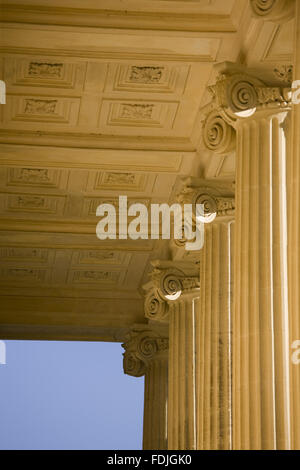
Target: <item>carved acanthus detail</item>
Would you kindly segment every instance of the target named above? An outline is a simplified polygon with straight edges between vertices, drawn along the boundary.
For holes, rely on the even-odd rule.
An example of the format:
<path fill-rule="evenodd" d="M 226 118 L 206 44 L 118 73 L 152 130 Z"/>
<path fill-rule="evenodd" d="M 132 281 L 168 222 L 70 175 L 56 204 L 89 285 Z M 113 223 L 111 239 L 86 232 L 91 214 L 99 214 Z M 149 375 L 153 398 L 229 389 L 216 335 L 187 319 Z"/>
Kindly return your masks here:
<path fill-rule="evenodd" d="M 131 82 L 138 83 L 150 84 L 153 83 L 159 83 L 161 79 L 164 68 L 165 67 L 155 66 L 133 66 L 132 65 L 129 79 Z"/>
<path fill-rule="evenodd" d="M 44 206 L 45 204 L 45 200 L 43 197 L 39 196 L 24 195 L 22 196 L 18 196 L 17 200 L 18 206 L 18 207 L 40 208 Z"/>
<path fill-rule="evenodd" d="M 295 4 L 295 0 L 250 0 L 250 5 L 254 16 L 278 23 L 285 22 L 289 20 L 293 17 L 294 13 Z"/>
<path fill-rule="evenodd" d="M 121 117 L 123 118 L 134 119 L 139 119 L 146 120 L 151 119 L 154 106 L 153 104 L 122 104 L 121 111 Z"/>
<path fill-rule="evenodd" d="M 105 175 L 105 182 L 111 184 L 122 184 L 133 185 L 135 181 L 136 177 L 137 176 L 133 173 L 127 173 L 123 172 L 123 173 L 110 172 Z"/>
<path fill-rule="evenodd" d="M 47 169 L 35 168 L 21 168 L 18 174 L 18 179 L 21 181 L 27 182 L 42 183 L 49 182 L 50 180 Z"/>
<path fill-rule="evenodd" d="M 292 82 L 293 78 L 293 65 L 287 65 L 283 64 L 274 68 L 273 72 L 275 77 L 281 81 L 283 82 L 290 83 Z"/>
<path fill-rule="evenodd" d="M 46 78 L 44 77 L 61 77 L 63 65 L 62 63 L 58 63 L 36 62 L 30 62 L 28 68 L 28 74 L 34 76 Z"/>
<path fill-rule="evenodd" d="M 27 114 L 37 114 L 41 115 L 46 114 L 54 114 L 55 112 L 56 107 L 57 103 L 57 100 L 50 100 L 30 99 L 26 99 L 25 102 L 25 108 L 24 112 Z"/>
<path fill-rule="evenodd" d="M 123 362 L 124 372 L 129 375 L 137 377 L 141 377 L 145 374 L 150 362 L 154 359 L 157 354 L 168 350 L 168 338 L 162 337 L 156 332 L 146 327 L 142 328 L 133 328 L 122 345 L 125 350 L 123 354 Z"/>
<path fill-rule="evenodd" d="M 288 95 L 286 95 L 286 91 L 282 90 L 278 87 L 256 87 L 258 103 L 261 105 L 278 102 L 278 104 L 283 103 L 281 104 L 285 104 L 289 99 Z"/>

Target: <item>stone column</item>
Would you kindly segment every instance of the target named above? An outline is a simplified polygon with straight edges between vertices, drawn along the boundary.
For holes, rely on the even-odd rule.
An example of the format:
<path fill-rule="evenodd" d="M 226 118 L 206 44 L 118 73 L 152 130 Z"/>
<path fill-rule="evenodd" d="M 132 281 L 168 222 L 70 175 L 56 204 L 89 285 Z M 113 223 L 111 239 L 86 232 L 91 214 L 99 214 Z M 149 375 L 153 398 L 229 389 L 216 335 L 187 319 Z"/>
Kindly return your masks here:
<path fill-rule="evenodd" d="M 122 345 L 125 350 L 124 357 L 124 372 L 129 375 L 137 377 L 145 376 L 144 409 L 143 436 L 143 450 L 163 450 L 167 449 L 167 405 L 168 383 L 168 339 L 144 325 L 140 325 L 133 328 L 124 344 Z"/>
<path fill-rule="evenodd" d="M 232 450 L 232 412 L 231 408 L 232 402 L 231 380 L 232 368 L 232 341 L 231 332 L 232 310 L 232 276 L 233 222 L 215 222 L 205 228 L 205 244 L 200 256 L 201 312 L 201 320 L 197 334 L 199 344 L 198 367 L 199 394 L 197 399 L 198 431 L 198 449 L 211 450 Z"/>
<path fill-rule="evenodd" d="M 148 290 L 145 303 L 145 316 L 153 321 L 167 321 L 169 325 L 169 345 L 168 416 L 168 449 L 177 450 L 195 450 L 197 445 L 196 438 L 196 364 L 195 339 L 196 324 L 198 320 L 197 311 L 197 306 L 199 294 L 199 286 L 197 265 L 188 265 L 184 263 L 161 262 L 155 266 L 155 270 L 151 274 L 152 282 L 145 286 Z"/>
<path fill-rule="evenodd" d="M 236 201 L 237 199 L 235 268 L 236 276 L 236 297 L 234 322 L 235 346 L 235 376 L 240 385 L 235 388 L 235 415 L 240 425 L 236 427 L 235 446 L 240 448 L 271 449 L 290 449 L 290 437 L 289 420 L 290 416 L 288 383 L 289 375 L 288 302 L 287 293 L 287 265 L 286 172 L 286 142 L 282 126 L 287 117 L 289 109 L 258 110 L 253 117 L 238 122 L 237 174 Z"/>
<path fill-rule="evenodd" d="M 289 357 L 289 326 L 287 268 L 287 210 L 286 187 L 287 145 L 284 127 L 290 111 L 287 93 L 279 87 L 268 88 L 265 84 L 228 64 L 219 66 L 221 74 L 212 90 L 217 108 L 226 120 L 235 126 L 237 134 L 236 153 L 236 190 L 234 288 L 235 301 L 232 325 L 233 331 L 233 449 L 289 449 L 291 445 L 290 438 L 290 408 L 289 385 L 290 364 Z"/>
<path fill-rule="evenodd" d="M 300 306 L 300 234 L 300 133 L 300 116 L 299 93 L 296 102 L 292 99 L 292 126 L 290 138 L 290 146 L 288 150 L 287 171 L 287 182 L 288 242 L 288 284 L 289 332 L 290 356 L 296 343 L 300 338 L 300 320 L 299 316 Z M 281 72 L 282 80 L 287 82 L 300 80 L 300 58 L 299 54 L 300 42 L 300 2 L 295 0 L 278 0 L 274 2 L 270 0 L 266 2 L 263 9 L 259 0 L 251 0 L 251 5 L 254 16 L 279 23 L 295 18 L 294 58 L 293 66 L 281 66 Z M 300 450 L 300 404 L 299 400 L 300 392 L 300 366 L 290 361 L 290 443 L 291 449 Z M 293 68 L 293 77 L 290 73 Z M 290 128 L 286 127 L 287 133 Z"/>
<path fill-rule="evenodd" d="M 168 351 L 164 350 L 159 353 L 155 357 L 150 363 L 145 375 L 144 415 L 143 438 L 143 449 L 146 450 L 167 450 L 167 408 L 168 386 Z"/>
<path fill-rule="evenodd" d="M 181 203 L 202 203 L 204 207 L 203 221 L 205 225 L 204 247 L 196 253 L 200 266 L 200 299 L 197 312 L 198 316 L 195 325 L 195 340 L 196 362 L 195 366 L 196 384 L 196 421 L 197 449 L 211 450 L 232 449 L 231 394 L 231 376 L 232 362 L 231 327 L 232 305 L 233 238 L 234 194 L 234 185 L 230 181 L 214 180 L 205 180 L 197 178 L 189 178 L 186 182 L 179 199 Z M 234 131 L 226 133 L 226 123 L 220 125 L 220 118 L 216 116 L 213 125 L 225 130 L 224 136 L 227 146 L 218 139 L 218 144 L 214 143 L 214 152 L 230 148 L 234 142 Z M 212 132 L 207 135 L 207 141 L 216 134 Z M 208 120 L 212 125 L 212 114 Z"/>
<path fill-rule="evenodd" d="M 196 324 L 195 312 L 198 298 L 191 294 L 189 295 L 184 295 L 171 306 L 169 320 L 169 331 L 171 348 L 170 349 L 169 388 L 170 389 L 168 407 L 169 418 L 168 425 L 168 449 L 177 450 L 195 450 L 197 445 L 196 440 L 196 367 L 195 344 L 195 322 Z"/>
<path fill-rule="evenodd" d="M 300 103 L 292 100 L 292 124 L 291 147 L 291 158 L 290 173 L 288 174 L 289 188 L 288 194 L 289 198 L 288 215 L 289 213 L 288 236 L 289 295 L 290 323 L 290 335 L 291 355 L 300 338 L 300 236 Z M 300 365 L 291 362 L 291 445 L 293 450 L 300 450 Z M 294 52 L 293 77 L 295 82 L 300 80 L 300 5 L 299 1 L 295 1 L 295 29 Z M 300 95 L 297 91 L 298 97 L 299 101 Z"/>

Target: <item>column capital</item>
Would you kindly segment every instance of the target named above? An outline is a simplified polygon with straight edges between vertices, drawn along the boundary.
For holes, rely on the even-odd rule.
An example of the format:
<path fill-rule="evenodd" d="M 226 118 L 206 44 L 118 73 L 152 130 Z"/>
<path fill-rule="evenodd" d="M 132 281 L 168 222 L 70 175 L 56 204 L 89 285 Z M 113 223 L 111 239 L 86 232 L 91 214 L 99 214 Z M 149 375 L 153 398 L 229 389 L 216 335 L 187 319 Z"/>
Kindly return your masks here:
<path fill-rule="evenodd" d="M 290 105 L 291 97 L 291 88 L 269 86 L 260 79 L 254 76 L 252 71 L 248 71 L 248 69 L 230 62 L 224 62 L 216 66 L 217 76 L 216 83 L 208 88 L 213 98 L 213 106 L 219 113 L 227 123 L 233 126 L 238 119 L 248 117 L 254 114 L 257 110 L 262 109 L 275 108 L 280 110 Z"/>
<path fill-rule="evenodd" d="M 166 353 L 169 345 L 168 338 L 161 335 L 146 325 L 135 325 L 128 334 L 126 339 L 122 346 L 125 350 L 123 354 L 123 366 L 125 374 L 137 377 L 144 376 L 151 361 L 160 354 Z"/>
<path fill-rule="evenodd" d="M 183 206 L 187 204 L 192 206 L 193 210 L 193 231 L 199 222 L 205 224 L 228 221 L 234 217 L 235 207 L 235 194 L 234 183 L 230 181 L 214 179 L 209 180 L 195 177 L 186 177 L 181 179 L 181 186 L 179 192 L 176 196 L 176 202 Z M 172 239 L 170 245 L 173 261 L 197 262 L 199 259 L 199 254 L 200 250 L 188 251 L 186 248 L 187 241 L 185 237 L 182 239 Z M 196 218 L 196 204 L 202 204 L 204 211 L 201 215 L 198 212 Z M 191 227 L 186 227 L 187 221 L 184 222 L 184 233 L 188 233 Z"/>
<path fill-rule="evenodd" d="M 215 66 L 217 73 L 216 83 L 208 87 L 208 89 L 212 96 L 212 102 L 203 109 L 204 119 L 203 118 L 202 136 L 204 145 L 209 150 L 218 154 L 225 155 L 234 150 L 235 146 L 235 131 L 236 127 L 241 120 L 253 116 L 258 115 L 258 111 L 265 112 L 268 116 L 272 113 L 279 113 L 290 109 L 291 105 L 292 89 L 281 86 L 269 86 L 259 78 L 255 77 L 254 71 L 250 71 L 245 67 L 229 62 L 223 62 Z M 279 75 L 278 80 L 286 82 L 289 73 L 288 68 L 286 71 L 282 70 L 278 70 Z"/>
<path fill-rule="evenodd" d="M 144 312 L 146 318 L 164 323 L 168 322 L 170 308 L 174 302 L 189 295 L 198 295 L 200 283 L 199 280 L 199 267 L 197 263 L 193 262 L 156 261 L 152 262 L 153 270 L 149 275 L 151 280 L 143 286 L 145 293 Z"/>
<path fill-rule="evenodd" d="M 253 16 L 270 21 L 277 23 L 283 23 L 288 21 L 293 18 L 295 11 L 295 0 L 250 0 L 250 5 L 252 12 Z"/>
<path fill-rule="evenodd" d="M 203 223 L 210 223 L 216 221 L 220 221 L 222 218 L 234 215 L 235 206 L 234 189 L 234 183 L 224 180 L 203 179 L 194 177 L 190 177 L 183 179 L 183 186 L 181 191 L 177 196 L 178 202 L 182 204 L 191 204 L 194 206 L 201 203 L 204 207 L 204 213 L 201 219 Z"/>

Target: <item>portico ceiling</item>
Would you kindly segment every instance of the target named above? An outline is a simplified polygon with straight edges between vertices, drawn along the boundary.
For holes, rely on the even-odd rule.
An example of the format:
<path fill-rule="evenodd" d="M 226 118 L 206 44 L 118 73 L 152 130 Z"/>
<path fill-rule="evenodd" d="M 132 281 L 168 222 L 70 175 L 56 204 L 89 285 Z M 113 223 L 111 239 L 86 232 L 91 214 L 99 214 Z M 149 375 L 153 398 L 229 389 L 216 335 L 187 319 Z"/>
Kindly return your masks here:
<path fill-rule="evenodd" d="M 151 260 L 169 257 L 167 242 L 148 240 L 99 241 L 96 237 L 96 208 L 101 202 L 116 201 L 120 195 L 128 195 L 129 202 L 158 203 L 173 201 L 181 176 L 221 177 L 234 180 L 234 155 L 216 156 L 203 149 L 201 138 L 203 108 L 211 98 L 206 87 L 215 80 L 214 64 L 227 60 L 246 65 L 272 83 L 286 84 L 292 53 L 293 22 L 277 25 L 252 18 L 247 0 L 125 0 L 78 1 L 13 0 L 4 2 L 1 29 L 2 77 L 7 87 L 7 104 L 1 105 L 0 158 L 0 338 L 58 339 L 120 341 L 131 324 L 145 322 L 141 287 L 146 281 Z"/>

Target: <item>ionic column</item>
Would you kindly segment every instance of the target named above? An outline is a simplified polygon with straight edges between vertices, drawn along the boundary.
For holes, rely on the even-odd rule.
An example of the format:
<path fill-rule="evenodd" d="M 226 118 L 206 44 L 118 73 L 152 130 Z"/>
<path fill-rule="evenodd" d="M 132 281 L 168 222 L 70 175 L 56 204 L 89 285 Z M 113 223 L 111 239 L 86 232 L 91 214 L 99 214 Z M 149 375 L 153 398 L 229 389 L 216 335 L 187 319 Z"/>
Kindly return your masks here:
<path fill-rule="evenodd" d="M 235 300 L 232 326 L 233 330 L 233 449 L 290 449 L 289 344 L 289 326 L 287 268 L 287 206 L 286 191 L 287 145 L 284 127 L 290 111 L 286 93 L 279 88 L 269 88 L 256 79 L 225 65 L 221 70 L 222 75 L 213 88 L 215 99 L 225 118 L 233 120 L 237 133 L 236 156 L 236 189 L 234 291 Z"/>
<path fill-rule="evenodd" d="M 163 450 L 167 449 L 167 405 L 168 383 L 168 339 L 144 325 L 133 328 L 126 341 L 122 346 L 125 350 L 124 357 L 124 372 L 129 375 L 137 377 L 145 376 L 144 401 L 143 443 L 143 450 Z"/>
<path fill-rule="evenodd" d="M 241 389 L 235 388 L 236 419 L 242 424 L 236 428 L 235 445 L 244 448 L 271 449 L 290 449 L 290 418 L 288 382 L 289 378 L 289 357 L 287 269 L 286 168 L 286 142 L 282 127 L 288 115 L 289 109 L 277 110 L 258 111 L 253 118 L 238 122 L 237 129 L 238 140 L 237 157 L 237 189 L 236 246 L 235 269 L 236 274 L 235 334 L 235 373 Z"/>
<path fill-rule="evenodd" d="M 213 450 L 231 449 L 232 443 L 231 402 L 231 379 L 232 357 L 231 333 L 233 265 L 232 253 L 233 245 L 234 187 L 230 181 L 214 180 L 205 180 L 197 178 L 188 178 L 179 198 L 181 203 L 203 204 L 204 210 L 202 218 L 205 228 L 204 245 L 202 249 L 196 253 L 200 267 L 200 298 L 195 325 L 195 348 L 196 360 L 195 365 L 196 387 L 196 427 L 197 449 Z M 234 132 L 231 127 L 226 133 L 227 124 L 216 114 L 210 113 L 204 127 L 206 133 L 206 143 L 211 143 L 214 151 L 222 152 L 230 150 L 234 141 Z"/>
<path fill-rule="evenodd" d="M 168 404 L 168 449 L 177 450 L 191 450 L 196 449 L 196 368 L 195 339 L 196 324 L 198 320 L 197 307 L 199 292 L 198 270 L 195 264 L 189 270 L 185 263 L 176 263 L 176 267 L 171 263 L 166 262 L 158 265 L 151 275 L 154 286 L 146 296 L 145 309 L 146 317 L 155 321 L 169 321 L 169 355 Z"/>
<path fill-rule="evenodd" d="M 195 450 L 197 445 L 196 440 L 196 381 L 195 328 L 196 324 L 195 312 L 197 305 L 198 298 L 193 295 L 188 296 L 184 295 L 180 300 L 176 301 L 170 310 L 169 325 L 170 344 L 172 344 L 170 351 L 169 385 L 170 389 L 168 408 L 169 417 L 168 428 L 168 449 L 177 450 Z"/>
<path fill-rule="evenodd" d="M 299 101 L 300 97 L 299 89 L 300 85 L 300 58 L 299 54 L 300 42 L 300 2 L 294 0 L 295 31 L 294 44 L 293 79 L 295 86 L 293 90 L 296 94 L 292 101 L 291 137 L 290 142 L 290 160 L 287 173 L 288 189 L 288 268 L 289 290 L 289 330 L 290 356 L 291 358 L 300 338 L 300 244 L 300 105 Z M 300 367 L 291 360 L 290 381 L 291 421 L 291 449 L 300 451 Z"/>
<path fill-rule="evenodd" d="M 199 345 L 198 366 L 199 374 L 198 378 L 199 384 L 199 389 L 197 413 L 198 423 L 198 449 L 211 450 L 230 450 L 232 446 L 232 385 L 231 381 L 232 367 L 232 344 L 231 331 L 232 309 L 232 272 L 233 226 L 233 222 L 213 223 L 205 228 L 205 244 L 200 256 L 201 309 L 201 320 L 197 334 Z"/>
<path fill-rule="evenodd" d="M 300 294 L 299 290 L 300 282 L 300 252 L 299 248 L 300 240 L 300 147 L 300 117 L 299 94 L 297 93 L 296 101 L 292 99 L 292 111 L 290 143 L 288 152 L 287 171 L 287 196 L 288 202 L 287 206 L 288 216 L 288 286 L 289 308 L 289 334 L 290 356 L 291 357 L 295 343 L 300 339 L 300 319 L 299 315 L 300 307 Z M 296 81 L 300 80 L 300 58 L 299 54 L 300 42 L 300 6 L 299 1 L 293 0 L 277 0 L 276 2 L 268 1 L 262 12 L 259 6 L 259 0 L 251 0 L 251 6 L 253 11 L 256 16 L 271 21 L 281 23 L 289 20 L 295 17 L 294 58 L 292 67 L 284 67 L 289 71 L 293 68 L 293 78 L 288 75 L 284 73 L 282 77 L 285 82 L 293 80 Z M 290 443 L 291 449 L 300 450 L 300 404 L 299 400 L 300 392 L 300 368 L 290 360 Z M 286 124 L 286 131 L 289 132 L 289 126 Z"/>

